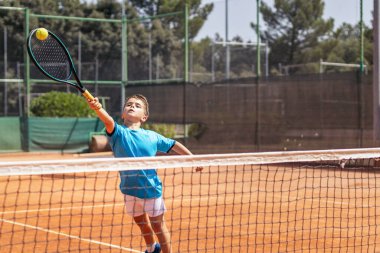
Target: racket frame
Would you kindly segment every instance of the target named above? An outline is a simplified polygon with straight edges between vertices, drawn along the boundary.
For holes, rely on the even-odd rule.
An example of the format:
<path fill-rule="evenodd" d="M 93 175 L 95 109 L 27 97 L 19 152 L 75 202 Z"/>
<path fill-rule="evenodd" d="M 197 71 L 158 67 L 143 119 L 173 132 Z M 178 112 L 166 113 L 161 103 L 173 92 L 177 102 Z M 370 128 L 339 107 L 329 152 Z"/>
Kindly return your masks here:
<path fill-rule="evenodd" d="M 67 77 L 70 78 L 73 74 L 74 80 L 75 78 L 76 83 L 72 82 L 67 79 L 60 79 L 55 77 L 51 75 L 42 67 L 34 56 L 33 51 L 31 45 L 31 43 L 32 35 L 33 37 L 38 29 L 37 27 L 36 29 L 32 30 L 29 35 L 27 39 L 27 50 L 29 55 L 33 62 L 40 71 L 47 77 L 55 81 L 68 84 L 69 85 L 74 87 L 81 92 L 83 96 L 90 100 L 93 100 L 94 98 L 82 84 L 77 74 L 74 63 L 69 52 L 67 48 L 61 39 L 56 35 L 50 31 L 48 29 L 48 34 L 54 38 L 62 48 L 65 54 L 68 59 L 70 67 L 70 75 Z"/>

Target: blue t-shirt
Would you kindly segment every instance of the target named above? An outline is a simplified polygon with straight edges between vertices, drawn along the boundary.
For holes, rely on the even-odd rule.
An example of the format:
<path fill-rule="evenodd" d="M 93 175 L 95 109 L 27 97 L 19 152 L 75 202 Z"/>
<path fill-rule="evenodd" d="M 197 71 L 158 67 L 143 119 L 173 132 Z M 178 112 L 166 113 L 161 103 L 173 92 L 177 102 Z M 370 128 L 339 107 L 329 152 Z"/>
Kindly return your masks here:
<path fill-rule="evenodd" d="M 120 125 L 115 122 L 115 127 L 113 133 L 109 134 L 110 144 L 115 157 L 148 157 L 155 156 L 158 151 L 168 153 L 175 143 L 175 140 L 167 138 L 153 131 L 143 129 L 133 130 L 125 126 Z M 141 170 L 120 171 L 120 189 L 123 194 L 125 194 L 143 199 L 157 198 L 162 195 L 162 183 L 157 174 L 156 169 L 147 169 Z"/>

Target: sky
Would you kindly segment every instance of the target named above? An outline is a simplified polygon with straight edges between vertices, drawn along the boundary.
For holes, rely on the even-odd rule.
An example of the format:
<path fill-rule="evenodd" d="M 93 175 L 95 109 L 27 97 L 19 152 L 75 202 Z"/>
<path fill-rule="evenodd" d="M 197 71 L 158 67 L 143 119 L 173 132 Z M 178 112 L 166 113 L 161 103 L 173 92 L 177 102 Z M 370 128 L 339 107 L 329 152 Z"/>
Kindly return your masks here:
<path fill-rule="evenodd" d="M 231 39 L 237 35 L 243 38 L 244 41 L 256 41 L 256 34 L 250 27 L 250 22 L 256 22 L 256 0 L 228 0 L 229 8 L 229 13 L 228 38 Z M 352 24 L 358 23 L 360 20 L 360 0 L 324 0 L 325 6 L 324 17 L 327 18 L 332 17 L 335 21 L 334 26 L 336 28 L 344 22 Z M 225 36 L 225 0 L 203 0 L 203 4 L 213 2 L 215 8 L 198 34 L 196 40 L 203 38 L 207 36 L 214 38 L 215 33 L 219 33 L 223 39 Z M 371 23 L 373 8 L 373 0 L 363 0 L 363 20 L 366 25 L 372 27 Z M 264 0 L 268 5 L 273 6 L 274 0 Z M 264 23 L 260 21 L 262 25 Z"/>

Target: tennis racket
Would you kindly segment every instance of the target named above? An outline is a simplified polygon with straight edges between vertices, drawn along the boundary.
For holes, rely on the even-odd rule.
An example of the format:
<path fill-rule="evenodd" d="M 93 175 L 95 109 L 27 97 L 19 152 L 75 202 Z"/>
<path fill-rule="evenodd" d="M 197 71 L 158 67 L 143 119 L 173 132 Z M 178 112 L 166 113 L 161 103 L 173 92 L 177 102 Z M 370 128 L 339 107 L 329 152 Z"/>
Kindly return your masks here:
<path fill-rule="evenodd" d="M 38 69 L 47 77 L 55 81 L 67 84 L 74 87 L 81 92 L 84 97 L 92 101 L 94 98 L 82 84 L 77 74 L 74 63 L 68 50 L 60 38 L 50 31 L 48 31 L 48 35 L 46 39 L 41 40 L 36 37 L 36 33 L 38 29 L 33 29 L 30 33 L 27 39 L 27 50 L 30 57 Z"/>

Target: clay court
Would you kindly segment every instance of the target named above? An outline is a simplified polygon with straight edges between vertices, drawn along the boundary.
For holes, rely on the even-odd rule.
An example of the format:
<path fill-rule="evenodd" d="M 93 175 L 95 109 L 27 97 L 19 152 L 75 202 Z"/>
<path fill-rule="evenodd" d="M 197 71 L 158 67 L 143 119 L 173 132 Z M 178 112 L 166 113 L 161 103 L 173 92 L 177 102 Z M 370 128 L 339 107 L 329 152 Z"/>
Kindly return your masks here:
<path fill-rule="evenodd" d="M 184 168 L 159 170 L 165 189 L 164 197 L 168 211 L 166 218 L 172 237 L 174 252 L 374 252 L 380 250 L 378 236 L 380 232 L 378 199 L 379 191 L 376 187 L 378 172 L 374 167 L 355 167 L 343 169 L 338 166 L 324 165 L 277 164 L 277 165 L 260 165 L 206 167 L 201 173 L 192 168 Z M 97 172 L 91 173 L 77 173 L 4 177 L 0 177 L 0 252 L 141 252 L 145 247 L 137 227 L 129 216 L 125 215 L 122 195 L 118 189 L 119 177 L 117 172 Z M 3 156 L 2 161 L 21 160 L 83 158 L 83 155 L 70 155 L 38 154 Z M 90 155 L 93 158 L 110 156 L 110 153 Z"/>

